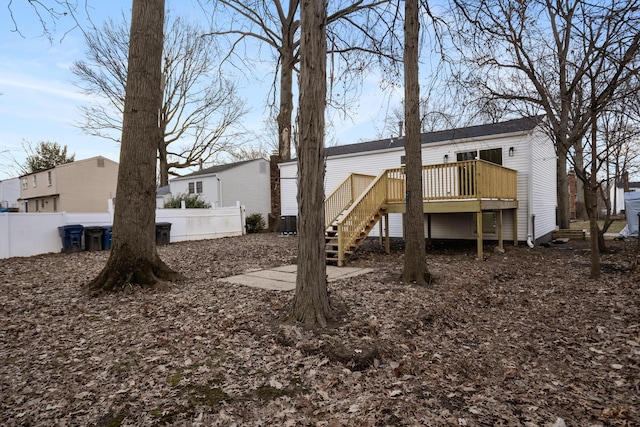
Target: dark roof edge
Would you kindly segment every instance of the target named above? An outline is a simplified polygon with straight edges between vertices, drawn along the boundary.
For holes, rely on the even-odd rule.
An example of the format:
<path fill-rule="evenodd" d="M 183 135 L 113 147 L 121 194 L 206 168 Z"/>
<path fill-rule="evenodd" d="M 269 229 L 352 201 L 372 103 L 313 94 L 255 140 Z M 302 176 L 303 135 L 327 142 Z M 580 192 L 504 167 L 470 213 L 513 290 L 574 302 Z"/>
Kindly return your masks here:
<path fill-rule="evenodd" d="M 423 133 L 421 135 L 421 145 L 446 141 L 452 141 L 490 136 L 493 135 L 502 135 L 514 133 L 528 132 L 534 129 L 541 123 L 544 116 L 539 116 L 525 117 L 497 123 L 478 125 L 461 128 Z M 330 147 L 325 148 L 327 157 L 385 150 L 404 147 L 404 137 L 402 138 L 391 138 Z M 290 163 L 298 159 L 291 159 L 290 161 L 281 163 Z"/>
<path fill-rule="evenodd" d="M 245 164 L 256 161 L 262 160 L 268 162 L 268 160 L 261 158 L 255 158 L 257 159 L 252 159 L 231 163 L 219 165 L 216 165 L 184 175 L 175 177 L 170 180 L 177 180 L 185 178 L 190 178 L 196 176 L 206 175 L 219 173 L 236 167 Z"/>

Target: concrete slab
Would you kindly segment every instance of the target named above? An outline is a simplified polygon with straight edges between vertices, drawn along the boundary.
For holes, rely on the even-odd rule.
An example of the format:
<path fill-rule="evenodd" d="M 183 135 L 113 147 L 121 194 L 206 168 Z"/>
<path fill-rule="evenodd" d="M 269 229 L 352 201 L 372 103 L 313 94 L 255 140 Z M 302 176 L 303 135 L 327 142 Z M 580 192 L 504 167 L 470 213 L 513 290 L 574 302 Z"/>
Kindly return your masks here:
<path fill-rule="evenodd" d="M 296 281 L 297 265 L 286 265 L 267 270 L 261 270 L 249 271 L 243 274 L 219 279 L 221 281 L 253 287 L 264 289 L 288 291 L 295 289 Z M 365 274 L 374 271 L 370 268 L 344 267 L 327 266 L 327 274 L 329 282 Z"/>

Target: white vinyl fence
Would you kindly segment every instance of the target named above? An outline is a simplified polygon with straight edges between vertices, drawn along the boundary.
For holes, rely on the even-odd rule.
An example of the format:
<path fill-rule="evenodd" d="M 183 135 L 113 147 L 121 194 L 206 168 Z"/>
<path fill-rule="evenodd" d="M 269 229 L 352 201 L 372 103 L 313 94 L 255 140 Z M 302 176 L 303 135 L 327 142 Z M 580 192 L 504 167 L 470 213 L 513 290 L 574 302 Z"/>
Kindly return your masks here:
<path fill-rule="evenodd" d="M 113 213 L 12 213 L 0 213 L 0 259 L 14 257 L 30 256 L 47 253 L 62 251 L 62 240 L 59 233 L 58 227 L 68 225 L 79 224 L 85 227 L 94 226 L 107 226 L 112 225 Z M 242 235 L 245 231 L 245 211 L 244 206 L 239 206 L 207 209 L 156 209 L 156 223 L 162 222 L 171 223 L 170 236 L 170 242 L 176 242 L 190 240 L 200 240 Z"/>

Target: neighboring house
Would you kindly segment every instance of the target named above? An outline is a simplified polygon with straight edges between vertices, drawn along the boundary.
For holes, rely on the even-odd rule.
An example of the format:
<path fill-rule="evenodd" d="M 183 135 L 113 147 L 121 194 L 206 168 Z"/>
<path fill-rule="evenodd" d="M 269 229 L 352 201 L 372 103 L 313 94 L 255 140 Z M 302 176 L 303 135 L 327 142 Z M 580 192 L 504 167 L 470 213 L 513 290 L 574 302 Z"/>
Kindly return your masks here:
<path fill-rule="evenodd" d="M 478 239 L 478 255 L 482 254 L 482 240 L 495 240 L 502 246 L 502 239 L 532 243 L 549 241 L 556 226 L 556 156 L 553 143 L 540 128 L 541 117 L 519 119 L 498 123 L 422 134 L 422 150 L 425 226 L 425 236 L 436 239 Z M 350 222 L 354 237 L 342 236 L 340 242 L 349 242 L 345 248 L 340 247 L 339 261 L 357 246 L 360 238 L 371 230 L 378 218 L 386 218 L 390 236 L 401 237 L 403 233 L 402 214 L 405 210 L 404 177 L 404 137 L 326 148 L 325 205 L 325 219 L 327 227 L 339 230 L 327 233 L 328 240 L 348 229 Z M 281 181 L 281 212 L 282 216 L 297 215 L 297 162 L 291 161 L 279 165 Z M 358 204 L 371 203 L 370 218 L 351 218 L 360 208 L 354 208 L 354 200 L 360 196 Z M 341 193 L 347 202 L 334 202 Z"/>
<path fill-rule="evenodd" d="M 180 194 L 199 194 L 203 200 L 210 203 L 212 207 L 226 207 L 233 206 L 238 202 L 246 207 L 246 214 L 261 213 L 266 221 L 271 211 L 271 207 L 269 161 L 262 159 L 257 159 L 222 165 L 218 165 L 204 169 L 170 180 L 170 187 L 171 193 L 174 197 Z"/>
<path fill-rule="evenodd" d="M 109 200 L 116 198 L 118 163 L 100 156 L 59 165 L 47 170 L 20 176 L 20 212 L 108 212 Z"/>
<path fill-rule="evenodd" d="M 156 190 L 156 208 L 158 209 L 162 209 L 170 198 L 171 196 L 170 187 L 171 186 L 168 185 L 161 187 Z"/>
<path fill-rule="evenodd" d="M 610 197 L 611 207 L 612 212 L 611 213 L 615 215 L 625 211 L 625 201 L 624 192 L 636 192 L 640 191 L 640 182 L 628 182 L 628 189 L 629 190 L 625 191 L 625 184 L 621 182 L 611 188 L 611 193 Z"/>
<path fill-rule="evenodd" d="M 20 196 L 20 183 L 19 178 L 12 178 L 0 181 L 0 210 L 13 210 L 17 211 L 19 209 L 18 200 Z"/>

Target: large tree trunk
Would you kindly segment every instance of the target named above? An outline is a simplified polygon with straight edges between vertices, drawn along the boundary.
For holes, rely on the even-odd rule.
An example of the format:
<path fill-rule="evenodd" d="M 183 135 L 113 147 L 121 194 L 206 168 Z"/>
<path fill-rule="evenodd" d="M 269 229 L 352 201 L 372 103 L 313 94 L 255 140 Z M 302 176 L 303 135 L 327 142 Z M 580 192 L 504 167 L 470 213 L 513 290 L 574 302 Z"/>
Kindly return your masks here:
<path fill-rule="evenodd" d="M 296 321 L 324 326 L 333 316 L 327 289 L 324 231 L 324 118 L 326 99 L 326 22 L 327 12 L 325 0 L 304 0 L 301 6 L 301 58 L 300 81 L 300 144 L 298 156 L 298 193 L 297 197 L 299 209 L 298 232 L 298 259 L 296 289 L 289 317 Z"/>
<path fill-rule="evenodd" d="M 404 267 L 402 278 L 403 282 L 413 282 L 423 285 L 431 283 L 431 277 L 427 269 L 424 228 L 422 168 L 420 127 L 419 94 L 420 90 L 418 75 L 419 70 L 418 59 L 419 54 L 418 49 L 419 24 L 418 17 L 418 0 L 405 0 L 405 36 L 404 59 L 405 104 L 406 138 L 405 142 L 406 162 L 406 185 L 407 195 L 406 199 L 405 234 L 405 250 Z"/>
<path fill-rule="evenodd" d="M 557 206 L 557 222 L 560 229 L 569 229 L 570 227 L 569 189 L 568 188 L 569 182 L 566 168 L 567 162 L 567 151 L 559 146 L 562 144 L 556 144 L 557 148 Z"/>
<path fill-rule="evenodd" d="M 182 277 L 166 266 L 157 255 L 155 243 L 155 213 L 156 163 L 158 144 L 158 116 L 161 103 L 161 63 L 163 44 L 163 30 L 164 0 L 133 0 L 130 43 L 122 138 L 111 251 L 109 259 L 104 269 L 87 287 L 88 292 L 95 294 L 121 289 L 128 285 L 152 286 L 163 285 L 162 279 L 172 280 Z"/>

